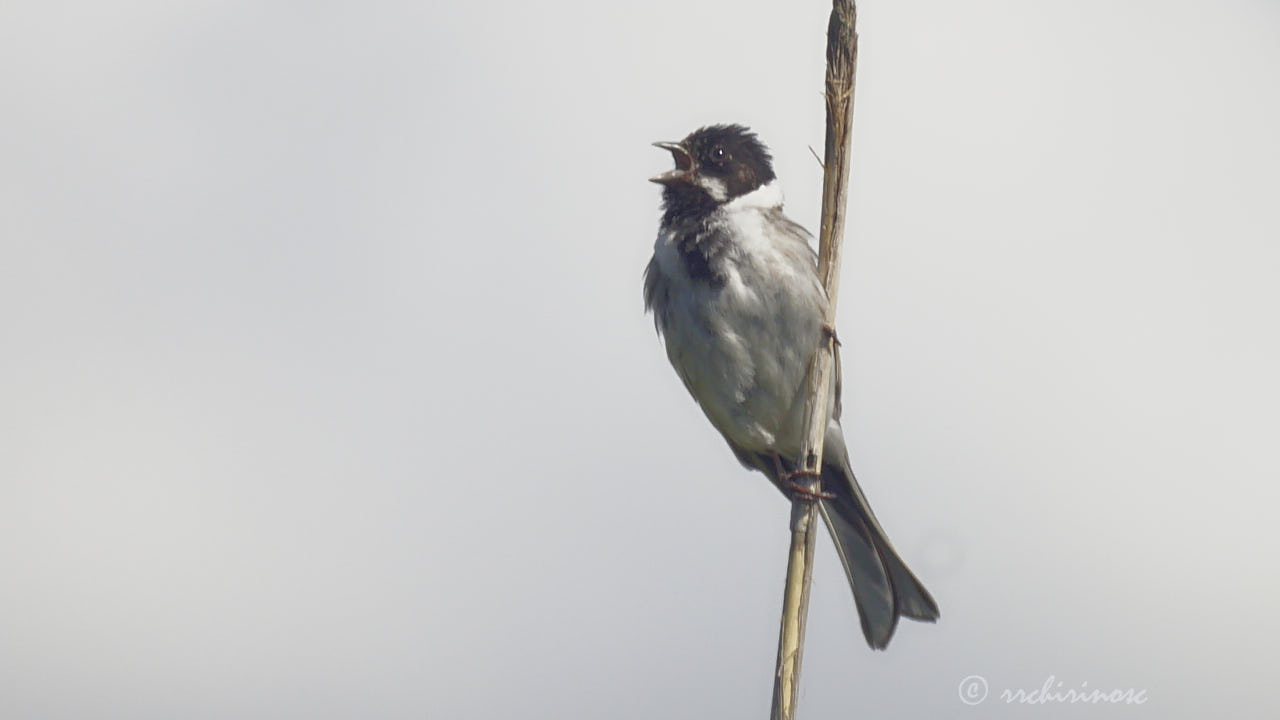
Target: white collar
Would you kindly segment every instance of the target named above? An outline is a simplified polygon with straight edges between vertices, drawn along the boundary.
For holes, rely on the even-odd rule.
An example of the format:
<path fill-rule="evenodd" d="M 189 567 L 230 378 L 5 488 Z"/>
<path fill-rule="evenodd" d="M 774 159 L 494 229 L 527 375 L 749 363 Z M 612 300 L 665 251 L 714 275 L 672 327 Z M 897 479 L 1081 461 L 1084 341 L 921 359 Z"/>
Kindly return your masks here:
<path fill-rule="evenodd" d="M 725 209 L 730 211 L 739 209 L 752 208 L 769 209 L 781 207 L 783 203 L 783 194 L 780 184 L 774 180 L 748 193 L 738 197 L 726 204 Z"/>

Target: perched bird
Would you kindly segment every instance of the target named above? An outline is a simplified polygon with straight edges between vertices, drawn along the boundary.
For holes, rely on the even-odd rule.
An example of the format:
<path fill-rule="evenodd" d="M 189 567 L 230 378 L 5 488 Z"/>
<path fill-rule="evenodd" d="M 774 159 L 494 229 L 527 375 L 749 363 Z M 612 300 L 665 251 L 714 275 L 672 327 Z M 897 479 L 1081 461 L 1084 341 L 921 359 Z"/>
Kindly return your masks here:
<path fill-rule="evenodd" d="M 654 145 L 671 152 L 676 168 L 650 179 L 663 186 L 663 213 L 653 256 L 644 275 L 644 300 L 665 343 L 668 358 L 692 396 L 744 466 L 763 472 L 789 497 L 804 489 L 794 481 L 802 439 L 805 378 L 811 358 L 829 329 L 824 324 L 827 296 L 819 280 L 809 233 L 782 213 L 783 200 L 768 151 L 753 132 L 740 125 L 714 125 L 698 129 L 679 142 L 659 142 Z M 850 582 L 866 640 L 873 649 L 885 648 L 901 616 L 931 622 L 940 616 L 934 600 L 896 552 L 873 513 L 851 469 L 840 423 L 838 362 L 826 435 L 819 496 L 820 509 Z"/>

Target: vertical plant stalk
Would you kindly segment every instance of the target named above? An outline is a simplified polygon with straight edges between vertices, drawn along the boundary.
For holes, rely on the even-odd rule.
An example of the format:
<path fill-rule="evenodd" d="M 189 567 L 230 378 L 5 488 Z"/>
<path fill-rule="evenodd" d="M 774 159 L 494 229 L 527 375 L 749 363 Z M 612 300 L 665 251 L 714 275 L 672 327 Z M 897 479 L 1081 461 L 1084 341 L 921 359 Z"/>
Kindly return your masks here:
<path fill-rule="evenodd" d="M 823 192 L 819 246 L 818 274 L 828 297 L 825 325 L 834 329 L 839 286 L 840 259 L 846 212 L 857 51 L 856 10 L 854 0 L 834 0 L 828 28 L 826 82 L 826 132 Z M 794 720 L 816 540 L 819 529 L 816 500 L 798 495 L 792 500 L 791 523 L 792 536 L 786 577 L 771 716 L 772 720 Z M 800 457 L 804 469 L 816 473 L 812 476 L 799 479 L 813 493 L 821 489 L 819 477 L 828 412 L 835 347 L 834 337 L 825 337 L 815 352 L 807 375 L 804 440 Z"/>

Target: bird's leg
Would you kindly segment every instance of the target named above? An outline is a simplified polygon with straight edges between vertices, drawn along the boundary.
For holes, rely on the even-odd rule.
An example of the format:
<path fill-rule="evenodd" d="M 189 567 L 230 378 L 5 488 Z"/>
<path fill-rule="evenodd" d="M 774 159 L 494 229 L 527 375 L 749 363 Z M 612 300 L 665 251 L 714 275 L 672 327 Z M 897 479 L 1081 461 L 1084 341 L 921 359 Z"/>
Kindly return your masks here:
<path fill-rule="evenodd" d="M 806 485 L 796 482 L 796 478 L 805 477 L 820 479 L 822 474 L 818 471 L 799 469 L 787 471 L 778 453 L 771 452 L 777 474 L 779 487 L 785 493 L 798 495 L 811 501 L 837 499 L 835 494 L 817 489 L 812 489 Z"/>
<path fill-rule="evenodd" d="M 821 473 L 817 471 L 801 469 L 789 472 L 782 480 L 784 487 L 793 493 L 811 501 L 824 500 L 834 500 L 837 496 L 833 493 L 817 489 L 812 489 L 807 485 L 797 482 L 794 478 L 803 477 L 821 478 Z"/>

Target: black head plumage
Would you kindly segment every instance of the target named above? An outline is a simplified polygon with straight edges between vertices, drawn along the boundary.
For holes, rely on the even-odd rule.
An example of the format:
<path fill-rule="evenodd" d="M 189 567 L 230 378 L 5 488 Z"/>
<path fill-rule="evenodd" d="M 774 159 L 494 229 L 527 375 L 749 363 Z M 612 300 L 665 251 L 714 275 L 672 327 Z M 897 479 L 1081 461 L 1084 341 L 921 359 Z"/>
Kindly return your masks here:
<path fill-rule="evenodd" d="M 677 168 L 652 179 L 664 185 L 664 204 L 668 217 L 695 216 L 708 213 L 720 205 L 757 189 L 775 179 L 771 156 L 768 149 L 750 129 L 738 124 L 719 124 L 699 128 L 678 143 L 654 143 L 660 147 L 671 150 Z"/>

